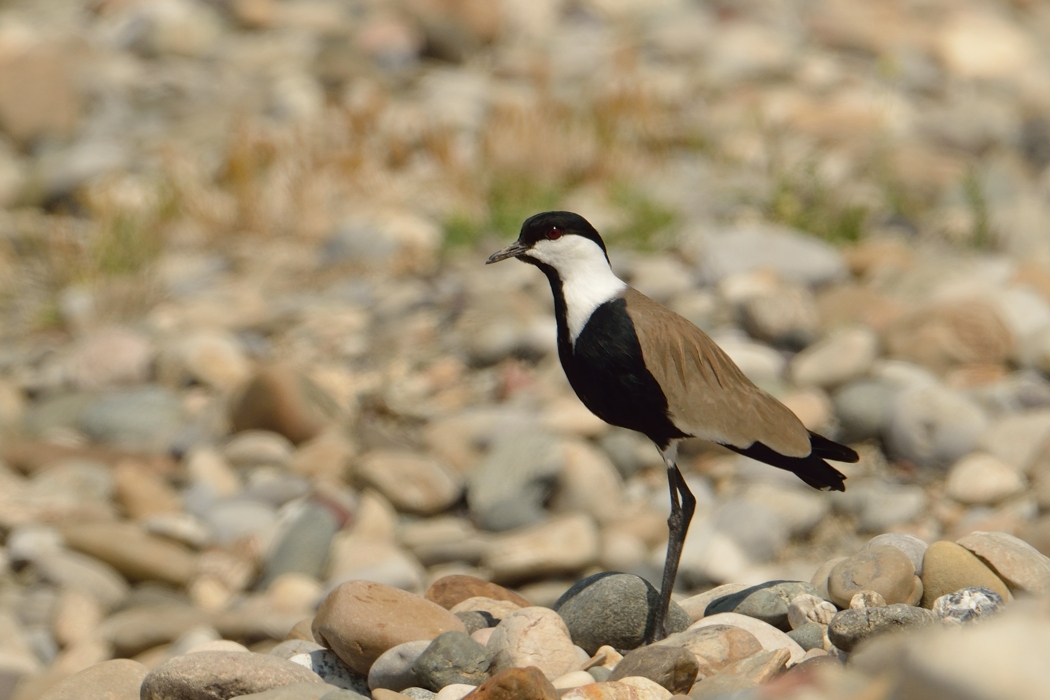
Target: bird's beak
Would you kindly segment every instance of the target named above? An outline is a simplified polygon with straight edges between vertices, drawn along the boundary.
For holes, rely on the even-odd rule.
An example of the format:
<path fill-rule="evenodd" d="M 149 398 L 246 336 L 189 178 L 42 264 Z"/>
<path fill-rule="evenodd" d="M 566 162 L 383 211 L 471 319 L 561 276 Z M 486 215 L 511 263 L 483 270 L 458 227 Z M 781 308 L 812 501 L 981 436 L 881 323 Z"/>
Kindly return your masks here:
<path fill-rule="evenodd" d="M 508 247 L 491 255 L 487 260 L 485 264 L 490 264 L 498 262 L 508 258 L 517 257 L 527 252 L 529 248 L 518 241 Z"/>

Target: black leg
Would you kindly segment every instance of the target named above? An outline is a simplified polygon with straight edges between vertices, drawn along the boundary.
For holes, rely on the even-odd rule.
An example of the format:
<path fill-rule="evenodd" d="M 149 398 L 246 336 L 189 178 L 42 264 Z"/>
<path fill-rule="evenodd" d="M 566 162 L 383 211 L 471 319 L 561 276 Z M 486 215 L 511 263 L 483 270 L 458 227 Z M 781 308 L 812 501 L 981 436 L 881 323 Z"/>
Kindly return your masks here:
<path fill-rule="evenodd" d="M 671 510 L 668 521 L 669 538 L 661 585 L 659 601 L 655 617 L 647 628 L 646 635 L 646 645 L 666 636 L 665 625 L 684 542 L 688 528 L 695 511 L 696 499 L 689 489 L 677 465 L 671 465 L 668 470 L 668 477 L 671 500 Z"/>

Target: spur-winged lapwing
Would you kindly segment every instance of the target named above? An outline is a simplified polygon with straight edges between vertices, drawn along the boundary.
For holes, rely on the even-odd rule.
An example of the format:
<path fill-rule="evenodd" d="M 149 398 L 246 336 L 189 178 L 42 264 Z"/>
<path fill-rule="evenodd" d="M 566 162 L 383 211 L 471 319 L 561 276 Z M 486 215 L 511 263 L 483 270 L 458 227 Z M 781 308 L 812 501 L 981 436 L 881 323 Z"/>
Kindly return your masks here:
<path fill-rule="evenodd" d="M 516 243 L 490 256 L 488 264 L 514 257 L 537 267 L 547 276 L 553 292 L 559 357 L 571 386 L 588 409 L 608 423 L 642 432 L 655 443 L 667 467 L 671 499 L 668 543 L 659 605 L 646 628 L 647 643 L 665 635 L 664 625 L 684 541 L 696 502 L 676 464 L 677 444 L 682 438 L 699 437 L 773 466 L 793 472 L 806 483 L 818 489 L 844 490 L 844 475 L 824 461 L 857 462 L 857 452 L 809 431 L 788 408 L 752 383 L 719 346 L 689 321 L 627 285 L 612 272 L 605 244 L 595 229 L 581 216 L 568 212 L 545 212 L 525 220 Z"/>

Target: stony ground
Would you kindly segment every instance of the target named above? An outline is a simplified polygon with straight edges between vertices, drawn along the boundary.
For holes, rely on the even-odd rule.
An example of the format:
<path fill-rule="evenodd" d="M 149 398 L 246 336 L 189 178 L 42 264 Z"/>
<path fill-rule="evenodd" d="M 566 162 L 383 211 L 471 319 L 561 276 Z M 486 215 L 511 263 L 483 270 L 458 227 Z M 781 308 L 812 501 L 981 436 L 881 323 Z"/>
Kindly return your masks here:
<path fill-rule="evenodd" d="M 676 0 L 346 0 L 9 0 L 0 18 L 0 700 L 88 698 L 457 698 L 719 698 L 1041 698 L 1050 676 L 1050 333 L 1050 5 L 1022 0 L 691 2 Z M 685 550 L 668 640 L 641 644 L 666 541 L 667 487 L 658 454 L 642 437 L 604 426 L 574 398 L 557 363 L 549 288 L 535 269 L 511 263 L 485 268 L 484 257 L 513 239 L 523 217 L 554 206 L 581 212 L 605 234 L 619 274 L 707 330 L 756 382 L 786 402 L 811 428 L 852 444 L 862 455 L 841 495 L 812 491 L 790 475 L 699 444 L 686 444 L 679 461 L 700 504 Z"/>

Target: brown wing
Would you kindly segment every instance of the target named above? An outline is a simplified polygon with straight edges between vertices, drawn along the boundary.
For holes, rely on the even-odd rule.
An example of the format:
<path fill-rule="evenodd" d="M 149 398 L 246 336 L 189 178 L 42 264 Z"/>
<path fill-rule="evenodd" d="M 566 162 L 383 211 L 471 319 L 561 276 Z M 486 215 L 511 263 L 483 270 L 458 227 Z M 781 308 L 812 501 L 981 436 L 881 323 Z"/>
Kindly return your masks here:
<path fill-rule="evenodd" d="M 683 431 L 701 438 L 743 449 L 759 441 L 779 454 L 790 457 L 807 457 L 811 452 L 810 434 L 800 421 L 787 407 L 753 384 L 713 340 L 689 321 L 632 288 L 625 291 L 628 313 L 634 324 L 646 364 L 665 392 L 672 421 Z"/>

